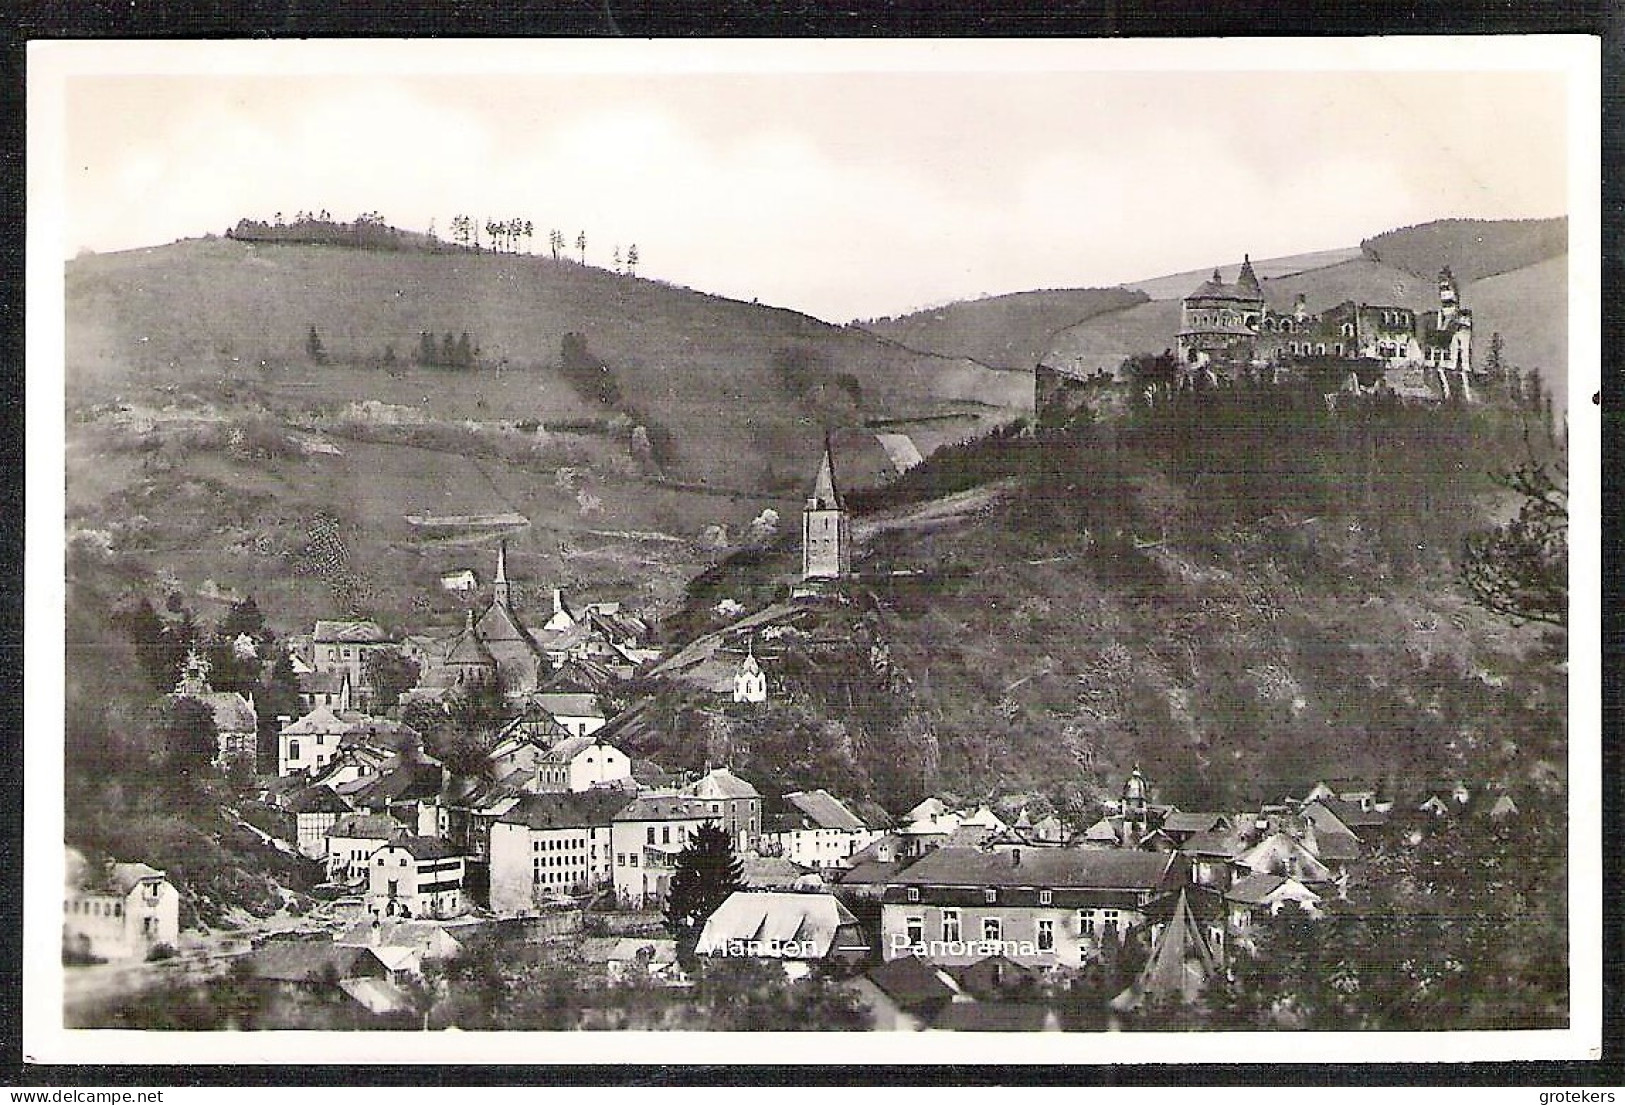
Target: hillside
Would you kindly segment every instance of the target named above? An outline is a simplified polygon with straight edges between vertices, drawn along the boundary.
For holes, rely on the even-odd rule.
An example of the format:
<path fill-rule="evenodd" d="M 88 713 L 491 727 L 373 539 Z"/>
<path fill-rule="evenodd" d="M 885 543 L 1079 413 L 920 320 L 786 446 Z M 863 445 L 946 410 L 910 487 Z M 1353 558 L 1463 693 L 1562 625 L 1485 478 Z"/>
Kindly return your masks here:
<path fill-rule="evenodd" d="M 1521 220 L 1487 220 L 1447 219 L 1389 231 L 1361 242 L 1361 252 L 1369 258 L 1404 269 L 1431 281 L 1441 267 L 1449 266 L 1459 281 L 1471 282 L 1535 265 L 1567 254 L 1567 218 Z"/>
<path fill-rule="evenodd" d="M 1526 369 L 1538 369 L 1560 402 L 1567 400 L 1566 220 L 1490 223 L 1453 220 L 1378 236 L 1364 243 L 1361 251 L 1336 251 L 1283 259 L 1253 260 L 1267 300 L 1276 311 L 1290 311 L 1299 293 L 1313 313 L 1346 301 L 1403 305 L 1420 310 L 1437 308 L 1436 275 L 1447 263 L 1462 280 L 1461 301 L 1475 313 L 1474 359 L 1482 366 L 1491 333 L 1502 333 L 1509 361 Z M 1152 302 L 1101 313 L 1056 334 L 1046 355 L 1048 363 L 1090 371 L 1114 367 L 1133 353 L 1157 353 L 1174 345 L 1179 320 L 1179 300 L 1207 277 L 1211 269 L 1136 285 L 1152 295 Z M 1234 281 L 1240 262 L 1226 258 L 1217 268 L 1226 279 Z"/>
<path fill-rule="evenodd" d="M 1057 802 L 1099 803 L 1136 763 L 1185 809 L 1273 799 L 1322 775 L 1371 778 L 1394 790 L 1468 770 L 1468 759 L 1515 744 L 1527 759 L 1470 769 L 1535 776 L 1563 759 L 1562 680 L 1541 658 L 1541 636 L 1473 606 L 1455 583 L 1455 550 L 1497 500 L 1484 473 L 1440 458 L 1500 455 L 1520 433 L 1515 421 L 1487 409 L 1425 423 L 1437 413 L 1378 408 L 1337 416 L 1308 404 L 1259 417 L 1240 408 L 1188 410 L 1167 421 L 1066 441 L 1014 438 L 964 454 L 973 486 L 953 495 L 887 507 L 858 521 L 858 572 L 844 605 L 777 606 L 782 580 L 795 570 L 793 542 L 771 557 L 737 558 L 696 581 L 677 632 L 694 643 L 663 668 L 668 725 L 647 730 L 637 752 L 689 767 L 730 749 L 737 767 L 786 787 L 824 785 L 903 809 L 935 789 L 978 798 L 1034 792 Z M 714 691 L 750 638 L 779 690 L 763 711 L 724 706 Z M 757 614 L 735 624 L 715 611 L 726 598 Z M 947 488 L 958 453 L 927 462 Z"/>
<path fill-rule="evenodd" d="M 1027 400 L 1026 380 L 956 359 L 907 352 L 862 333 L 799 315 L 541 257 L 459 251 L 371 250 L 211 239 L 75 260 L 66 265 L 69 525 L 109 533 L 120 547 L 144 555 L 186 592 L 255 592 L 287 629 L 346 604 L 393 622 L 413 612 L 455 618 L 455 607 L 436 584 L 439 573 L 488 566 L 496 534 L 465 541 L 427 540 L 404 522 L 407 513 L 521 512 L 532 524 L 510 535 L 515 571 L 539 590 L 564 585 L 654 603 L 669 599 L 767 508 L 791 514 L 815 465 L 824 426 L 846 426 L 838 445 L 868 481 L 891 477 L 882 449 L 855 428 L 872 421 L 925 452 L 1011 417 Z M 303 552 L 321 519 L 335 520 L 350 558 L 339 584 L 306 564 Z M 440 351 L 440 337 L 469 335 L 471 369 L 418 364 L 424 331 Z M 581 338 L 567 358 L 565 334 Z"/>
<path fill-rule="evenodd" d="M 862 329 L 909 348 L 968 359 L 985 366 L 1028 373 L 1044 353 L 1053 334 L 1104 312 L 1121 310 L 1145 301 L 1146 295 L 1124 288 L 1099 288 L 1031 291 L 955 303 L 894 318 L 863 321 Z"/>

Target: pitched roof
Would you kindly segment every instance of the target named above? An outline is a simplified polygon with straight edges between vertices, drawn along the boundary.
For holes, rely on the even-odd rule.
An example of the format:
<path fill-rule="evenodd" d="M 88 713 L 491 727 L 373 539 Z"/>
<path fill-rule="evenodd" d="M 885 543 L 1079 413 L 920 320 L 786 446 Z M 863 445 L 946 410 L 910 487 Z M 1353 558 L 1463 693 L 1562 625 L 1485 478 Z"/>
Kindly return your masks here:
<path fill-rule="evenodd" d="M 325 835 L 330 838 L 369 839 L 383 841 L 408 834 L 408 827 L 393 816 L 386 814 L 351 814 L 341 817 L 331 826 Z"/>
<path fill-rule="evenodd" d="M 602 693 L 620 682 L 621 678 L 612 667 L 594 658 L 588 657 L 572 657 L 559 666 L 544 685 L 548 693 L 578 692 L 585 693 Z"/>
<path fill-rule="evenodd" d="M 864 829 L 865 825 L 853 812 L 822 788 L 808 792 L 793 792 L 783 795 L 783 803 L 790 808 L 784 812 L 792 819 L 796 813 L 800 815 L 801 827 L 855 831 Z"/>
<path fill-rule="evenodd" d="M 907 865 L 907 861 L 900 860 L 887 862 L 870 860 L 859 862 L 835 878 L 840 885 L 884 885 L 890 882 L 897 871 Z"/>
<path fill-rule="evenodd" d="M 614 815 L 613 821 L 707 820 L 714 817 L 703 801 L 692 797 L 677 795 L 646 794 L 638 797 Z"/>
<path fill-rule="evenodd" d="M 472 611 L 469 611 L 467 626 L 454 640 L 446 651 L 444 663 L 448 665 L 492 667 L 496 665 L 496 660 L 475 626 Z"/>
<path fill-rule="evenodd" d="M 696 948 L 698 955 L 725 953 L 730 941 L 753 942 L 763 957 L 796 959 L 823 958 L 841 948 L 836 937 L 840 928 L 857 924 L 854 915 L 832 895 L 821 893 L 735 891 L 707 920 Z"/>
<path fill-rule="evenodd" d="M 407 763 L 379 776 L 354 795 L 353 800 L 358 805 L 372 807 L 393 802 L 409 802 L 438 796 L 441 788 L 442 771 L 439 765 L 427 763 Z"/>
<path fill-rule="evenodd" d="M 530 700 L 553 716 L 593 717 L 602 718 L 606 716 L 599 704 L 595 693 L 542 692 L 531 695 Z"/>
<path fill-rule="evenodd" d="M 1029 886 L 1104 889 L 1147 889 L 1162 885 L 1168 874 L 1172 854 L 1080 848 L 1039 848 L 1011 851 L 983 852 L 978 849 L 943 847 L 931 852 L 897 874 L 890 881 L 902 885 L 977 886 Z"/>
<path fill-rule="evenodd" d="M 1197 832 L 1183 843 L 1180 850 L 1187 855 L 1232 858 L 1242 853 L 1247 846 L 1240 835 L 1231 831 L 1215 830 L 1204 832 Z"/>
<path fill-rule="evenodd" d="M 784 857 L 747 854 L 742 858 L 743 870 L 741 880 L 743 889 L 755 889 L 790 890 L 807 874 L 805 870 Z"/>
<path fill-rule="evenodd" d="M 1314 836 L 1314 845 L 1313 852 L 1321 861 L 1337 862 L 1354 861 L 1359 859 L 1361 855 L 1358 838 L 1351 833 L 1331 831 L 1317 831 Z"/>
<path fill-rule="evenodd" d="M 348 677 L 348 670 L 343 669 L 330 671 L 315 671 L 296 674 L 296 681 L 301 694 L 334 694 L 339 693 Z"/>
<path fill-rule="evenodd" d="M 1037 970 L 1023 965 L 1001 954 L 990 956 L 952 971 L 964 990 L 979 998 L 988 997 L 997 997 L 1006 989 L 1035 981 L 1041 973 Z"/>
<path fill-rule="evenodd" d="M 427 860 L 459 857 L 463 854 L 450 843 L 438 837 L 412 835 L 391 841 L 385 847 L 404 849 L 417 860 Z"/>
<path fill-rule="evenodd" d="M 597 734 L 593 734 L 566 738 L 552 746 L 543 758 L 546 762 L 559 763 L 567 763 L 583 752 L 596 747 L 603 747 L 619 752 L 620 750 L 599 740 Z"/>
<path fill-rule="evenodd" d="M 287 809 L 296 814 L 332 813 L 341 814 L 350 812 L 352 807 L 327 786 L 312 786 L 300 791 L 290 799 Z"/>
<path fill-rule="evenodd" d="M 942 972 L 910 954 L 890 960 L 868 972 L 867 978 L 900 1008 L 911 1009 L 950 1001 L 958 990 L 943 977 Z"/>
<path fill-rule="evenodd" d="M 1226 821 L 1225 816 L 1219 813 L 1174 811 L 1165 817 L 1161 827 L 1167 833 L 1199 833 L 1210 832 Z"/>
<path fill-rule="evenodd" d="M 316 643 L 389 643 L 392 639 L 377 623 L 370 620 L 317 620 L 312 640 Z"/>
<path fill-rule="evenodd" d="M 1248 905 L 1261 904 L 1283 887 L 1289 884 L 1301 889 L 1317 902 L 1321 898 L 1299 880 L 1288 876 L 1254 873 L 1237 880 L 1226 890 L 1225 897 L 1229 900 Z"/>
<path fill-rule="evenodd" d="M 126 894 L 137 884 L 145 881 L 165 878 L 165 872 L 142 862 L 113 863 L 109 876 L 109 883 L 119 891 Z"/>
<path fill-rule="evenodd" d="M 498 823 L 520 825 L 536 830 L 599 826 L 609 826 L 620 812 L 633 802 L 633 795 L 608 788 L 575 793 L 527 794 L 519 798 L 515 805 L 498 819 Z"/>
<path fill-rule="evenodd" d="M 200 701 L 211 710 L 217 731 L 239 733 L 256 731 L 258 724 L 257 712 L 248 699 L 238 692 L 210 692 L 186 696 Z"/>
<path fill-rule="evenodd" d="M 759 798 L 759 793 L 751 784 L 735 775 L 728 768 L 715 768 L 684 790 L 694 797 L 709 800 Z"/>
<path fill-rule="evenodd" d="M 1110 1002 L 1113 1008 L 1121 1010 L 1135 1009 L 1148 1002 L 1155 1004 L 1167 1001 L 1191 1003 L 1197 1000 L 1210 978 L 1219 968 L 1217 959 L 1191 912 L 1185 894 L 1182 890 L 1167 925 L 1161 932 L 1145 966 L 1134 982 Z"/>
<path fill-rule="evenodd" d="M 1335 797 L 1316 800 L 1336 816 L 1351 830 L 1386 825 L 1389 814 L 1371 809 L 1362 809 L 1358 803 L 1348 802 Z"/>

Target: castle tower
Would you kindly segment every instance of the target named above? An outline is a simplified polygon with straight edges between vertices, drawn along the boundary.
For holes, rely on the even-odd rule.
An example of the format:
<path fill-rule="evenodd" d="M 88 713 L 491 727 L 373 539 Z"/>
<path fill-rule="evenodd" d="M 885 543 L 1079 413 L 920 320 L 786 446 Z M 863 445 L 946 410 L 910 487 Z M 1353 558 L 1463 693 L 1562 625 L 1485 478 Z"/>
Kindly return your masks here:
<path fill-rule="evenodd" d="M 1257 297 L 1262 297 L 1261 285 L 1250 262 L 1250 255 L 1244 254 L 1244 260 L 1238 275 L 1236 287 L 1250 296 Z"/>
<path fill-rule="evenodd" d="M 511 592 L 506 567 L 506 548 L 505 541 L 499 541 L 495 574 L 493 582 L 493 602 L 505 606 L 511 606 Z"/>
<path fill-rule="evenodd" d="M 806 502 L 803 515 L 803 580 L 840 579 L 850 572 L 850 545 L 849 520 L 840 497 L 833 472 L 832 450 L 826 433 L 824 452 L 812 492 Z"/>

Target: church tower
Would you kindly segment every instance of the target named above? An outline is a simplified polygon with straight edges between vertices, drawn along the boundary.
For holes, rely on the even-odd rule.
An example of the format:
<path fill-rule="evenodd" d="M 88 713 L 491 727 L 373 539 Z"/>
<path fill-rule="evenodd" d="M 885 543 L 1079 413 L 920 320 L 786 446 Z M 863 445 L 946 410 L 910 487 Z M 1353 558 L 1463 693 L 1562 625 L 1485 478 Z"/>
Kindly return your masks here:
<path fill-rule="evenodd" d="M 511 606 L 511 595 L 506 566 L 506 546 L 505 541 L 499 541 L 493 587 L 493 602 L 505 606 Z"/>
<path fill-rule="evenodd" d="M 1136 847 L 1149 831 L 1149 785 L 1136 764 L 1126 781 L 1122 790 L 1121 813 L 1123 828 L 1123 847 Z"/>
<path fill-rule="evenodd" d="M 835 481 L 830 440 L 826 433 L 824 452 L 812 492 L 806 502 L 803 515 L 803 580 L 824 580 L 840 578 L 850 573 L 850 544 L 849 521 Z"/>

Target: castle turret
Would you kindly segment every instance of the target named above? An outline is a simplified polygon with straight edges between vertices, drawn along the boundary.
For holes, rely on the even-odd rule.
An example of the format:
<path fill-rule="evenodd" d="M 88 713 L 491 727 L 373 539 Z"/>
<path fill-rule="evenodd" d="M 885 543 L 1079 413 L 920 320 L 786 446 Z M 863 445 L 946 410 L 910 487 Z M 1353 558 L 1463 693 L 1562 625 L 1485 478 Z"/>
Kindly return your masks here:
<path fill-rule="evenodd" d="M 1244 254 L 1244 260 L 1237 278 L 1237 288 L 1253 296 L 1262 296 L 1260 283 L 1250 262 L 1250 255 Z"/>
<path fill-rule="evenodd" d="M 849 523 L 833 472 L 832 451 L 829 438 L 826 433 L 824 452 L 811 494 L 806 501 L 803 517 L 803 578 L 807 580 L 840 578 L 850 572 L 850 546 Z"/>

